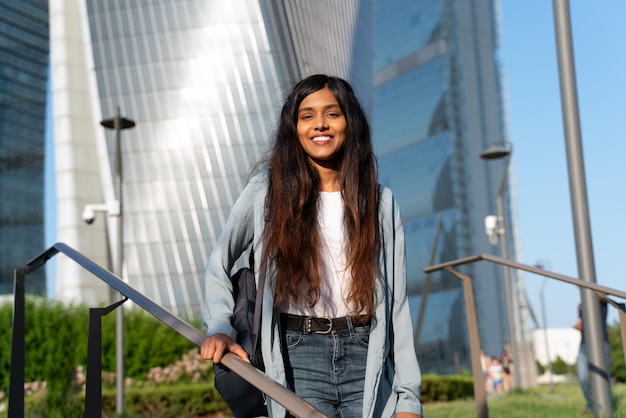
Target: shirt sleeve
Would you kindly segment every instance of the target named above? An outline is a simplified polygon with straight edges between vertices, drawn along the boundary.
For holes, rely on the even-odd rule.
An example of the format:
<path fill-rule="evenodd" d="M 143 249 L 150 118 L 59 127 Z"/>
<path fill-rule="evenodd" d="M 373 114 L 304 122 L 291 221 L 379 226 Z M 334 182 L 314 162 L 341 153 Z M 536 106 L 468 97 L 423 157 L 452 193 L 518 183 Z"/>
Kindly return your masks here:
<path fill-rule="evenodd" d="M 394 248 L 394 296 L 391 323 L 393 334 L 393 352 L 395 367 L 393 389 L 398 395 L 396 407 L 396 412 L 410 412 L 419 414 L 423 417 L 423 411 L 421 401 L 421 373 L 415 350 L 413 329 L 408 300 L 406 272 L 406 253 L 404 231 L 399 208 L 394 197 L 393 199 L 393 214 L 394 236 L 393 244 Z"/>
<path fill-rule="evenodd" d="M 246 186 L 231 210 L 230 214 L 207 262 L 204 278 L 205 284 L 205 311 L 203 322 L 207 329 L 207 335 L 222 333 L 236 339 L 237 334 L 232 325 L 232 320 L 234 307 L 233 288 L 230 278 L 231 272 L 235 263 L 251 244 L 254 236 L 254 199 L 256 187 L 253 182 Z"/>

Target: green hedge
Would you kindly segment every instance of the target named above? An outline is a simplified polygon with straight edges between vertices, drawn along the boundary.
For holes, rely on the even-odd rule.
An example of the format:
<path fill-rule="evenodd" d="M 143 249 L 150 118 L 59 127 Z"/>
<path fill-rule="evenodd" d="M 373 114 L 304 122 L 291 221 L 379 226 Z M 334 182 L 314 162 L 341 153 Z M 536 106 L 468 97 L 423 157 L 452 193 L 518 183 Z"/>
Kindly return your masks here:
<path fill-rule="evenodd" d="M 178 384 L 144 388 L 130 387 L 125 390 L 125 401 L 124 416 L 129 418 L 150 417 L 168 418 L 191 417 L 226 416 L 231 415 L 228 407 L 214 388 L 212 383 L 205 383 L 201 384 Z M 25 416 L 32 418 L 79 418 L 84 416 L 84 406 L 85 396 L 83 392 L 76 397 L 76 402 L 71 409 L 63 411 L 56 409 L 51 410 L 45 400 L 40 397 L 27 397 L 25 404 Z M 102 417 L 116 417 L 116 394 L 114 388 L 103 389 L 102 396 Z M 6 417 L 6 413 L 0 413 L 0 417 Z"/>
<path fill-rule="evenodd" d="M 224 414 L 229 415 L 229 409 L 217 392 L 211 382 L 199 384 L 175 384 L 144 388 L 131 387 L 125 390 L 125 417 L 157 417 L 164 418 L 220 416 Z M 472 379 L 464 376 L 448 376 L 426 375 L 423 377 L 422 394 L 423 403 L 438 401 L 448 401 L 473 397 Z M 26 406 L 27 416 L 34 418 L 50 417 L 50 411 L 46 409 L 44 400 L 30 399 L 29 398 Z M 115 417 L 115 391 L 109 387 L 102 392 L 103 417 Z M 70 415 L 58 415 L 70 417 L 82 417 L 84 413 L 84 394 L 81 394 Z"/>
<path fill-rule="evenodd" d="M 89 307 L 80 305 L 71 305 L 47 301 L 39 298 L 27 297 L 25 306 L 26 316 L 26 325 L 25 382 L 45 381 L 47 385 L 46 396 L 47 408 L 69 414 L 76 406 L 76 393 L 80 392 L 74 385 L 76 366 L 86 364 Z M 125 308 L 125 374 L 132 379 L 143 379 L 151 367 L 166 366 L 173 363 L 195 346 L 155 318 L 141 310 Z M 9 303 L 0 305 L 0 388 L 0 392 L 8 393 L 10 378 L 10 367 L 13 306 Z M 102 318 L 102 363 L 103 371 L 115 372 L 116 359 L 116 315 L 114 311 Z"/>
<path fill-rule="evenodd" d="M 473 382 L 471 377 L 454 375 L 443 375 L 425 374 L 422 379 L 422 402 L 425 403 L 437 401 L 450 401 L 459 399 L 473 398 Z"/>
<path fill-rule="evenodd" d="M 608 327 L 609 341 L 611 349 L 611 377 L 618 382 L 626 382 L 626 365 L 624 357 L 624 353 L 622 343 L 622 338 L 620 330 L 620 326 L 618 322 L 615 322 L 614 324 Z"/>
<path fill-rule="evenodd" d="M 130 389 L 126 396 L 127 413 L 141 416 L 178 417 L 194 417 L 219 413 L 229 413 L 228 408 L 215 389 L 211 381 L 205 384 L 170 385 L 147 389 Z M 473 398 L 473 387 L 472 378 L 465 376 L 442 376 L 429 374 L 423 376 L 422 391 L 422 402 L 447 401 Z M 103 414 L 110 415 L 115 409 L 115 392 L 110 390 L 103 393 Z"/>
<path fill-rule="evenodd" d="M 229 414 L 230 410 L 218 393 L 212 383 L 171 385 L 147 388 L 130 388 L 126 391 L 125 414 L 131 416 L 168 418 L 189 417 L 205 417 L 213 414 L 217 415 L 221 413 Z M 113 416 L 115 412 L 115 392 L 111 390 L 103 391 L 103 416 Z"/>

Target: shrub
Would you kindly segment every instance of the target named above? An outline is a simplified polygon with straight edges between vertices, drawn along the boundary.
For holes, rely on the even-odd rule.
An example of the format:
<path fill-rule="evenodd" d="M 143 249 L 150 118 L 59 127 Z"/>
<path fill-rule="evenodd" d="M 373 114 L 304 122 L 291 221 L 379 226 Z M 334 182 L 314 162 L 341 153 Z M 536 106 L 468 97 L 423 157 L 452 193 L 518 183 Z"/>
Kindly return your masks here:
<path fill-rule="evenodd" d="M 220 412 L 229 412 L 229 408 L 219 395 L 211 382 L 202 384 L 172 384 L 155 387 L 140 388 L 136 387 L 129 388 L 126 392 L 126 401 L 125 414 L 132 416 L 138 416 L 168 418 L 208 416 Z M 111 390 L 103 391 L 103 416 L 113 416 L 115 411 L 115 392 Z"/>
<path fill-rule="evenodd" d="M 619 323 L 616 323 L 608 327 L 609 341 L 611 352 L 611 376 L 618 382 L 626 382 L 626 365 L 624 359 L 624 355 L 622 343 L 622 336 L 621 336 Z"/>
<path fill-rule="evenodd" d="M 474 393 L 473 390 L 473 382 L 472 378 L 467 376 L 447 375 L 441 375 L 425 374 L 422 379 L 422 402 L 445 401 L 460 399 L 472 398 Z"/>
<path fill-rule="evenodd" d="M 552 364 L 552 369 L 555 375 L 564 375 L 569 373 L 569 369 L 570 367 L 559 355 Z"/>
<path fill-rule="evenodd" d="M 25 306 L 26 316 L 26 325 L 25 382 L 45 382 L 46 408 L 51 415 L 54 411 L 59 411 L 59 416 L 76 417 L 78 398 L 81 388 L 76 386 L 76 366 L 86 365 L 89 306 L 71 305 L 47 301 L 40 298 L 27 297 Z M 131 379 L 143 379 L 151 368 L 172 364 L 195 345 L 144 311 L 137 309 L 125 309 L 125 374 Z M 0 334 L 3 342 L 0 346 L 0 394 L 8 392 L 10 380 L 10 371 L 13 307 L 8 303 L 0 306 Z M 114 382 L 116 335 L 116 315 L 110 314 L 102 318 L 102 365 L 105 377 Z"/>
<path fill-rule="evenodd" d="M 538 375 L 542 375 L 545 373 L 546 369 L 540 362 L 536 361 L 536 367 Z"/>

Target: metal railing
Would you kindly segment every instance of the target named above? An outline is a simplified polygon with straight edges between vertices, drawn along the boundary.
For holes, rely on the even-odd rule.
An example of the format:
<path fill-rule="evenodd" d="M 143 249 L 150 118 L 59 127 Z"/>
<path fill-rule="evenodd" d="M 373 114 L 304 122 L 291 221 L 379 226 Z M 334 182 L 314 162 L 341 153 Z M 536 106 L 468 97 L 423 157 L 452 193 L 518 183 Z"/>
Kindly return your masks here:
<path fill-rule="evenodd" d="M 56 243 L 46 251 L 27 263 L 28 268 L 16 268 L 14 279 L 14 303 L 11 368 L 9 395 L 8 417 L 24 417 L 25 322 L 25 276 L 40 268 L 50 259 L 60 252 L 67 256 L 123 295 L 124 299 L 105 308 L 91 308 L 89 316 L 89 331 L 85 409 L 85 417 L 101 417 L 101 340 L 100 323 L 101 317 L 113 310 L 129 299 L 162 322 L 199 347 L 206 337 L 201 331 L 184 321 L 136 290 L 116 276 L 87 258 L 64 243 Z M 227 353 L 220 362 L 298 417 L 322 418 L 326 416 L 315 408 L 250 364 L 243 361 L 234 354 Z"/>
<path fill-rule="evenodd" d="M 592 290 L 605 295 L 612 295 L 626 300 L 626 292 L 552 272 L 535 267 L 511 261 L 498 257 L 486 254 L 480 254 L 425 267 L 423 271 L 428 274 L 440 270 L 446 270 L 458 278 L 463 282 L 468 328 L 475 403 L 478 418 L 488 418 L 488 412 L 485 387 L 480 360 L 480 345 L 472 285 L 472 277 L 456 271 L 454 267 L 483 260 L 522 270 L 572 284 L 576 286 Z M 626 361 L 626 312 L 624 303 L 619 303 L 607 298 L 608 302 L 617 309 L 619 313 L 620 329 L 624 354 Z"/>

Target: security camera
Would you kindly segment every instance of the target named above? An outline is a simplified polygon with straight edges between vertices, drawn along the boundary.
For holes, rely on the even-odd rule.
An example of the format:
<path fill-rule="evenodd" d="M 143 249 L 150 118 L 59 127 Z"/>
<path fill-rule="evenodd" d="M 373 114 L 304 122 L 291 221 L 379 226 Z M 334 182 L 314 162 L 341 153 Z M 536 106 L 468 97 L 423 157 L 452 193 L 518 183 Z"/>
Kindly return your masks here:
<path fill-rule="evenodd" d="M 111 216 L 115 216 L 120 214 L 119 201 L 114 201 L 109 204 L 89 204 L 85 205 L 82 215 L 82 219 L 88 224 L 92 224 L 95 220 L 96 212 L 107 212 Z"/>
<path fill-rule="evenodd" d="M 494 215 L 487 215 L 484 220 L 485 231 L 489 239 L 490 245 L 496 245 L 498 240 L 498 217 Z"/>
<path fill-rule="evenodd" d="M 87 224 L 91 224 L 94 222 L 95 218 L 95 212 L 93 208 L 93 205 L 86 205 L 82 214 L 82 218 Z"/>

